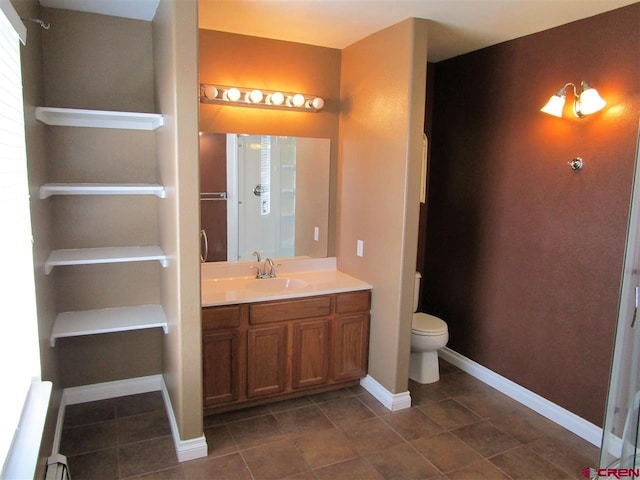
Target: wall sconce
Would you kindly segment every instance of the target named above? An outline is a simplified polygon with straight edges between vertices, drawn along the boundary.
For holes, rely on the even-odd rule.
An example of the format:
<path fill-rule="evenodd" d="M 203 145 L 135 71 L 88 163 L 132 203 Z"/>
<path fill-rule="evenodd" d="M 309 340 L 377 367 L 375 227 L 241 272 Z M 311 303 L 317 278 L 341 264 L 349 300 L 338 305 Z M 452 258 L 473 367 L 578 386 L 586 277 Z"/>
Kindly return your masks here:
<path fill-rule="evenodd" d="M 578 93 L 575 84 L 571 83 L 567 83 L 557 92 L 552 96 L 545 106 L 541 108 L 542 112 L 561 118 L 566 98 L 566 91 L 569 86 L 573 87 L 575 99 L 573 109 L 576 116 L 583 119 L 585 116 L 596 112 L 602 109 L 606 105 L 606 101 L 598 94 L 597 90 L 589 85 L 586 81 L 582 81 L 580 85 L 580 92 Z"/>
<path fill-rule="evenodd" d="M 236 87 L 207 84 L 200 84 L 200 102 L 206 103 L 250 107 L 254 107 L 313 112 L 319 112 L 324 106 L 324 100 L 319 96 L 297 93 L 274 91 L 240 87 Z"/>

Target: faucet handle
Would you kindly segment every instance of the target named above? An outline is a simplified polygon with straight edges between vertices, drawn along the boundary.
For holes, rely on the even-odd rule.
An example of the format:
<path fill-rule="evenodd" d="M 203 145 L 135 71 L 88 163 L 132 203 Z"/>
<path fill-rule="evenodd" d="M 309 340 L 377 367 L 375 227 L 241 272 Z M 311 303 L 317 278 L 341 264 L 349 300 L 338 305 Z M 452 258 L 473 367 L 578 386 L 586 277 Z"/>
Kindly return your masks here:
<path fill-rule="evenodd" d="M 270 278 L 275 278 L 276 276 L 275 265 L 272 259 L 268 257 L 265 261 L 265 269 L 264 274 Z M 269 266 L 269 272 L 267 275 L 266 269 L 266 265 L 268 264 Z"/>
<path fill-rule="evenodd" d="M 257 251 L 255 251 L 251 254 L 254 256 L 256 256 L 258 262 L 261 262 L 261 256 L 259 252 Z"/>

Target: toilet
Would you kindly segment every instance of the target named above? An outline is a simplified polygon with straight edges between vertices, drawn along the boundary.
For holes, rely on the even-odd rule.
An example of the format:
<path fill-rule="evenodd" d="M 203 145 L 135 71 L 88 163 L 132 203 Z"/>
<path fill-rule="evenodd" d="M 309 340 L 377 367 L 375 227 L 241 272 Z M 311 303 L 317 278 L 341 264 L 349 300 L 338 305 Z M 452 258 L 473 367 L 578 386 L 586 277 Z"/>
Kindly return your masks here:
<path fill-rule="evenodd" d="M 421 274 L 416 271 L 414 287 L 414 311 L 412 320 L 411 349 L 409 378 L 421 384 L 433 383 L 439 381 L 439 373 L 438 350 L 446 346 L 448 339 L 448 326 L 442 319 L 426 313 L 417 312 L 420 290 Z"/>

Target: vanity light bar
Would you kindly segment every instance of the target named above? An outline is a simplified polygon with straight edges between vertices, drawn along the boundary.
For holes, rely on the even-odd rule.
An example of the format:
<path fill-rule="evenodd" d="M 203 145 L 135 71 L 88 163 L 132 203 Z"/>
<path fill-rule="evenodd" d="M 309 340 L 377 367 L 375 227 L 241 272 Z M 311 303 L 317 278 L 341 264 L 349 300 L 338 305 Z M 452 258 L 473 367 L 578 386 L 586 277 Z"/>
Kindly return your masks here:
<path fill-rule="evenodd" d="M 208 84 L 200 84 L 200 102 L 206 103 L 250 107 L 255 107 L 290 110 L 310 112 L 319 112 L 324 106 L 324 100 L 320 97 L 313 95 L 297 93 L 265 90 L 241 87 L 236 87 Z"/>

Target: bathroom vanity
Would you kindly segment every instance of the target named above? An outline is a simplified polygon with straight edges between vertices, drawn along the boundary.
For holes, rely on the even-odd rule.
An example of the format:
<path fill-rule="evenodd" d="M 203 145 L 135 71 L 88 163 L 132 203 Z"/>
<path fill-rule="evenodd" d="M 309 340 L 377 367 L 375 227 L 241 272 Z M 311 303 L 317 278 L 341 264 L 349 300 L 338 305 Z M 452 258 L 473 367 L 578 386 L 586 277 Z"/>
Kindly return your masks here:
<path fill-rule="evenodd" d="M 273 279 L 256 279 L 251 276 L 202 279 L 203 404 L 205 413 L 213 413 L 357 384 L 367 372 L 371 294 L 371 286 L 336 270 L 289 271 Z"/>

